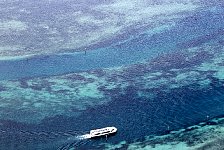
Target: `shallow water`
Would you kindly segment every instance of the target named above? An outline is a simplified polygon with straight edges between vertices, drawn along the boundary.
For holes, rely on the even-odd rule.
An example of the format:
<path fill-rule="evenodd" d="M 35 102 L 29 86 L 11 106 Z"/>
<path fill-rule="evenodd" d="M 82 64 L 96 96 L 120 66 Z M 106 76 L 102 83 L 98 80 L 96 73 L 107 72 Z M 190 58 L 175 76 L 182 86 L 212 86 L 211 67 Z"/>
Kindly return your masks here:
<path fill-rule="evenodd" d="M 76 72 L 85 71 L 93 69 L 99 69 L 111 67 L 115 67 L 132 64 L 145 60 L 149 60 L 159 55 L 167 52 L 176 51 L 180 51 L 185 49 L 189 47 L 193 47 L 209 41 L 209 40 L 214 39 L 219 35 L 223 33 L 223 27 L 224 21 L 223 17 L 222 10 L 219 9 L 220 13 L 216 12 L 211 12 L 209 8 L 201 12 L 197 12 L 189 17 L 177 22 L 175 26 L 171 26 L 166 30 L 156 34 L 152 35 L 147 30 L 142 33 L 135 38 L 132 38 L 123 43 L 110 46 L 104 48 L 100 48 L 85 52 L 78 52 L 73 54 L 47 55 L 48 56 L 43 55 L 35 57 L 19 60 L 0 61 L 0 67 L 1 73 L 0 80 L 16 79 L 56 75 L 64 74 L 72 72 Z M 154 30 L 156 31 L 156 27 Z M 153 31 L 149 31 L 153 33 Z"/>

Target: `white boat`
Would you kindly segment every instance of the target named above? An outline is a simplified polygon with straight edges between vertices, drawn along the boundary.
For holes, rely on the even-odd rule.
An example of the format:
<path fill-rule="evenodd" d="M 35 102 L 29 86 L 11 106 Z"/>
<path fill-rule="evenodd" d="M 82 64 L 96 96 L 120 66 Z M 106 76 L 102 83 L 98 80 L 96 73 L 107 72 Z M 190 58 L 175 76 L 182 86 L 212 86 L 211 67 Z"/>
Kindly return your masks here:
<path fill-rule="evenodd" d="M 90 133 L 91 138 L 97 137 L 105 135 L 108 136 L 106 135 L 112 134 L 117 132 L 117 128 L 113 127 L 108 127 L 99 129 L 91 130 Z"/>

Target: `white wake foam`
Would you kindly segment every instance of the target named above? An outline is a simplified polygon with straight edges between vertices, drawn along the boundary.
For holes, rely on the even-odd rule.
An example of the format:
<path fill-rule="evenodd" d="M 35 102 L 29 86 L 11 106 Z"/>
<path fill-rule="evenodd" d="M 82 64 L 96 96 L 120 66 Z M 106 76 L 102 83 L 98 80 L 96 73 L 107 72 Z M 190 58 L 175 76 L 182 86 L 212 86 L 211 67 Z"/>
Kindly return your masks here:
<path fill-rule="evenodd" d="M 81 140 L 84 139 L 90 139 L 91 137 L 91 135 L 89 134 L 84 134 L 86 135 L 81 135 L 76 137 Z"/>

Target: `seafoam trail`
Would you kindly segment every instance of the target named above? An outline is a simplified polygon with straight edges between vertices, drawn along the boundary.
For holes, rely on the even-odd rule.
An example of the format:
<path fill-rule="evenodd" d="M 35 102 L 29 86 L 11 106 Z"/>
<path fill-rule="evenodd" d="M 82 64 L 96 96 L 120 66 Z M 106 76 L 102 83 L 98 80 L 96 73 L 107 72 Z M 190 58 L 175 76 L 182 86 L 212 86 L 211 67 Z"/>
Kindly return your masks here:
<path fill-rule="evenodd" d="M 86 135 L 77 136 L 77 138 L 81 140 L 86 139 L 90 139 L 91 137 L 91 135 L 89 134 L 84 134 Z"/>

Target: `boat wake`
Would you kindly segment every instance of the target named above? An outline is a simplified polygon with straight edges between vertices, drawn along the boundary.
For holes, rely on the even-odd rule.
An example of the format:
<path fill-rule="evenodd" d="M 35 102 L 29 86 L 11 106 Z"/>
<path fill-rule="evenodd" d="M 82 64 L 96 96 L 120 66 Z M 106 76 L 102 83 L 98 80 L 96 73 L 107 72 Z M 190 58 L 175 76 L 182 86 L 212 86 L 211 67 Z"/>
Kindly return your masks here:
<path fill-rule="evenodd" d="M 85 135 L 81 135 L 70 137 L 68 138 L 66 143 L 59 147 L 57 150 L 67 150 L 76 149 L 82 145 L 84 145 L 88 143 L 89 142 L 91 141 L 87 139 L 90 139 L 91 137 L 91 135 L 89 134 L 83 134 Z"/>
<path fill-rule="evenodd" d="M 89 139 L 91 138 L 91 135 L 89 134 L 85 134 L 85 135 L 78 136 L 76 137 L 80 140 Z"/>
<path fill-rule="evenodd" d="M 4 130 L 0 129 L 1 138 L 2 138 L 0 142 L 0 149 L 5 149 L 2 145 L 8 141 L 13 141 L 14 144 L 20 144 L 20 146 L 25 148 L 28 149 L 36 144 L 35 143 L 41 144 L 44 141 L 49 144 L 42 144 L 42 149 L 49 149 L 66 150 L 79 149 L 80 146 L 87 144 L 91 140 L 87 140 L 91 138 L 90 134 L 86 134 L 87 132 L 74 131 L 60 132 L 56 132 L 36 131 L 23 131 L 25 130 L 16 131 Z M 53 149 L 51 143 L 54 143 L 55 147 Z M 22 143 L 27 143 L 24 145 L 20 143 Z"/>

